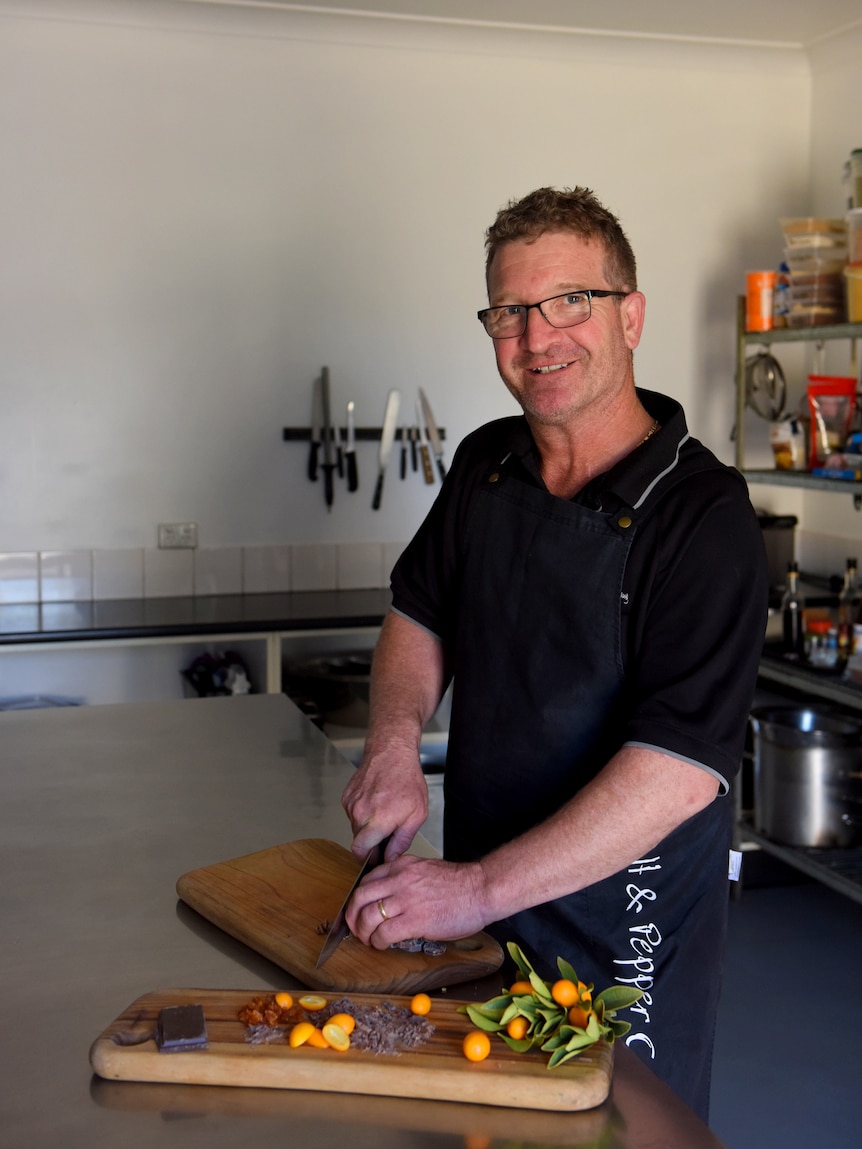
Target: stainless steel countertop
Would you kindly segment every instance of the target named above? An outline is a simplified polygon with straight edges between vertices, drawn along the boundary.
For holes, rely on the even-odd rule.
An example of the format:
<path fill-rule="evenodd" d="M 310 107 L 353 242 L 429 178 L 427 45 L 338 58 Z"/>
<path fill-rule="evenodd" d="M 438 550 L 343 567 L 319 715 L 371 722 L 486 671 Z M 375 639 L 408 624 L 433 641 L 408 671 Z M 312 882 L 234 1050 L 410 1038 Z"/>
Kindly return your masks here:
<path fill-rule="evenodd" d="M 607 1149 L 720 1149 L 720 1144 L 629 1051 L 618 1045 L 613 1093 L 606 1104 L 589 1113 L 564 1115 L 445 1103 L 282 1091 L 106 1082 L 92 1076 L 87 1058 L 91 1042 L 128 1005 L 144 992 L 176 986 L 252 989 L 295 985 L 285 972 L 213 927 L 177 900 L 174 883 L 185 871 L 298 838 L 325 837 L 349 846 L 351 833 L 339 799 L 352 767 L 284 695 L 244 697 L 0 713 L 0 872 L 4 876 L 0 905 L 0 1062 L 3 1066 L 0 1112 L 3 1145 L 10 1149 L 205 1146 L 211 1149 L 248 1142 L 258 1149 L 308 1142 L 317 1148 L 486 1146 L 496 1142 L 587 1147 L 605 1134 Z"/>

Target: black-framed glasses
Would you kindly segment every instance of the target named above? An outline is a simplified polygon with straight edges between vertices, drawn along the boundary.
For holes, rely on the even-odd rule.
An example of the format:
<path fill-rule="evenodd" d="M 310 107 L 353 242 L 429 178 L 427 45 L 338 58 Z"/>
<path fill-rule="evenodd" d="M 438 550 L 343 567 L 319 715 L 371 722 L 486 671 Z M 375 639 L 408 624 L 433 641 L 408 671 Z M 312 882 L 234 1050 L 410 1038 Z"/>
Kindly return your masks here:
<path fill-rule="evenodd" d="M 591 317 L 591 298 L 619 297 L 623 298 L 631 293 L 601 289 L 585 289 L 568 292 L 530 305 L 514 304 L 488 308 L 478 311 L 477 316 L 489 336 L 495 339 L 519 337 L 526 331 L 529 310 L 536 308 L 551 326 L 562 329 L 572 327 L 585 322 Z"/>

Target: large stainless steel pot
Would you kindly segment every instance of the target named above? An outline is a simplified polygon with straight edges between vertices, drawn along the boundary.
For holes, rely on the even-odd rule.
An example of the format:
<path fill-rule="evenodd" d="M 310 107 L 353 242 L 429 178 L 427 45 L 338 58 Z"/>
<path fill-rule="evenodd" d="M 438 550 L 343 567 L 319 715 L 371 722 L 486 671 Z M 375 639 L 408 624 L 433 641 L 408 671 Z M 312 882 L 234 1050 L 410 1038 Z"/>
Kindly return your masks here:
<path fill-rule="evenodd" d="M 754 737 L 754 828 L 779 843 L 807 847 L 849 847 L 862 843 L 862 723 L 845 716 L 808 707 L 776 706 L 755 709 L 750 716 Z"/>

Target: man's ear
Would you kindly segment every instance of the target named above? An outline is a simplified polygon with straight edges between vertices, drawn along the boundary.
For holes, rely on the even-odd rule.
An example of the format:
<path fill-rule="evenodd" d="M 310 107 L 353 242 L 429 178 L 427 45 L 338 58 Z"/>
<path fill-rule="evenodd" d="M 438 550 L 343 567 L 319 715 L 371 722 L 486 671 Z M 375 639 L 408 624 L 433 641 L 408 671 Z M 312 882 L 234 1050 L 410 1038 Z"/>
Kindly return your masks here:
<path fill-rule="evenodd" d="M 623 330 L 627 345 L 632 351 L 638 346 L 642 333 L 645 315 L 645 297 L 640 291 L 635 291 L 626 296 L 621 302 L 620 311 Z"/>

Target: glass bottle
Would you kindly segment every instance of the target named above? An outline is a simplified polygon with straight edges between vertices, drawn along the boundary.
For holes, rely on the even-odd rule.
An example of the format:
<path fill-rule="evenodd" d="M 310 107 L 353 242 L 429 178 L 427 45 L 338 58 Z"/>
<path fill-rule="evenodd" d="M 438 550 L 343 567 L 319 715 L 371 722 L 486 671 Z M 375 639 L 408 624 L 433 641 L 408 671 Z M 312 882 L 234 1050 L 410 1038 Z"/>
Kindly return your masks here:
<path fill-rule="evenodd" d="M 794 659 L 804 658 L 805 648 L 805 638 L 803 620 L 803 611 L 804 603 L 798 586 L 799 574 L 797 562 L 788 562 L 787 585 L 781 602 L 783 633 L 783 644 L 785 655 Z"/>
<path fill-rule="evenodd" d="M 846 559 L 846 566 L 843 585 L 839 595 L 837 616 L 838 634 L 839 660 L 843 665 L 854 652 L 854 624 L 856 620 L 857 608 L 857 591 L 856 587 L 857 573 L 857 560 L 854 556 Z"/>

